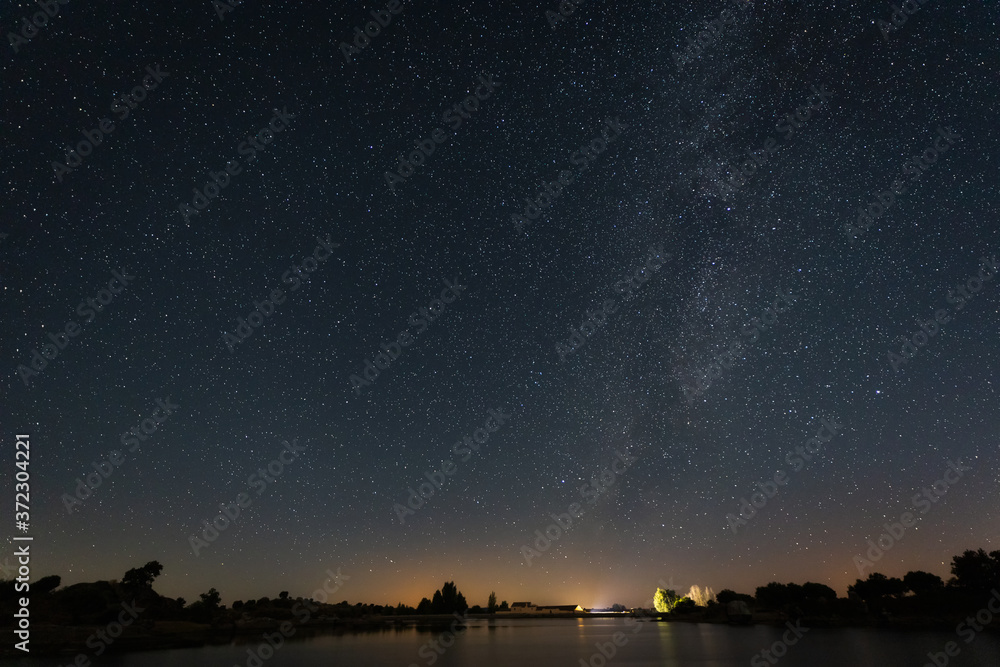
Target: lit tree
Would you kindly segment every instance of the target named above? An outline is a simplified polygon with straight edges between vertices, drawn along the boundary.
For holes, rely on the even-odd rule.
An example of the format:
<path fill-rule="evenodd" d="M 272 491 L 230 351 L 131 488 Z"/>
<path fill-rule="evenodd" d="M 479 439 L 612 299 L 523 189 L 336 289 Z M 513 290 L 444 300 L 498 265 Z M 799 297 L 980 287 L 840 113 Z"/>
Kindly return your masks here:
<path fill-rule="evenodd" d="M 667 589 L 657 588 L 654 598 L 654 606 L 657 611 L 661 613 L 667 613 L 671 612 L 680 600 L 675 591 Z"/>
<path fill-rule="evenodd" d="M 694 601 L 697 606 L 707 606 L 710 601 L 715 601 L 715 593 L 710 587 L 702 588 L 697 585 L 693 585 L 690 589 L 687 597 Z"/>

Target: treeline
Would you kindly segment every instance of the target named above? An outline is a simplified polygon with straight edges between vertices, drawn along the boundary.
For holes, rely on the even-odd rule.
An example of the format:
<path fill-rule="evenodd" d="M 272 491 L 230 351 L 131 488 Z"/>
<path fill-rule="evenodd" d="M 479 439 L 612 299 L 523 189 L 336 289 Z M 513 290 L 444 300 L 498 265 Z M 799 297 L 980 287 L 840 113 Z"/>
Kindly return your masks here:
<path fill-rule="evenodd" d="M 221 604 L 221 595 L 213 588 L 199 596 L 199 600 L 189 604 L 182 598 L 169 598 L 158 595 L 152 588 L 153 581 L 161 574 L 163 567 L 158 561 L 150 561 L 144 566 L 128 570 L 120 580 L 81 583 L 61 588 L 61 577 L 55 574 L 30 583 L 27 592 L 17 586 L 18 582 L 0 580 L 0 608 L 10 622 L 6 611 L 17 604 L 17 598 L 27 596 L 30 600 L 33 623 L 46 623 L 56 625 L 81 625 L 106 624 L 116 619 L 121 612 L 122 604 L 134 602 L 144 610 L 138 620 L 140 626 L 155 620 L 185 620 L 197 623 L 211 623 L 224 608 Z"/>
<path fill-rule="evenodd" d="M 723 605 L 736 601 L 744 601 L 751 609 L 778 611 L 794 617 L 807 616 L 830 616 L 853 617 L 861 615 L 946 617 L 981 608 L 1000 587 L 1000 551 L 986 552 L 980 549 L 966 551 L 952 558 L 951 577 L 946 583 L 940 576 L 922 571 L 909 571 L 901 578 L 891 577 L 875 572 L 849 586 L 847 598 L 838 598 L 834 590 L 826 585 L 809 582 L 802 584 L 772 582 L 756 589 L 754 595 L 742 594 L 727 589 L 717 593 L 716 600 Z"/>
<path fill-rule="evenodd" d="M 121 579 L 78 584 L 61 588 L 61 578 L 55 574 L 30 583 L 30 589 L 26 592 L 22 581 L 19 589 L 15 580 L 0 580 L 0 612 L 5 620 L 0 625 L 10 625 L 19 597 L 30 596 L 32 623 L 70 626 L 107 624 L 117 618 L 124 603 L 134 602 L 143 610 L 138 621 L 140 628 L 154 621 L 184 621 L 215 626 L 226 626 L 257 618 L 291 620 L 296 603 L 309 603 L 319 610 L 314 617 L 318 621 L 421 614 L 479 613 L 508 609 L 507 601 L 497 606 L 495 593 L 491 593 L 486 608 L 476 605 L 470 607 L 454 582 L 447 582 L 428 599 L 424 598 L 416 608 L 400 603 L 389 605 L 325 601 L 319 602 L 311 598 L 291 597 L 288 591 L 281 591 L 274 597 L 234 601 L 228 609 L 222 602 L 222 595 L 214 588 L 200 595 L 198 600 L 190 603 L 184 599 L 161 596 L 153 588 L 154 581 L 162 573 L 163 567 L 158 561 L 151 561 L 141 567 L 128 570 Z"/>

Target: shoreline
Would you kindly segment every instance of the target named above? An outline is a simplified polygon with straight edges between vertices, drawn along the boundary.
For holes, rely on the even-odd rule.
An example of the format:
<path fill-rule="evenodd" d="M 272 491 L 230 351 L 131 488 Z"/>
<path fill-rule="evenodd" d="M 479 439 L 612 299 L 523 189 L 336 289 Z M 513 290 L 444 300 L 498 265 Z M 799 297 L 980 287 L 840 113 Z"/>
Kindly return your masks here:
<path fill-rule="evenodd" d="M 257 619 L 251 622 L 215 627 L 183 621 L 157 621 L 124 633 L 106 651 L 115 654 L 203 647 L 217 645 L 248 645 L 262 643 L 264 633 L 277 631 L 282 621 L 274 619 Z M 455 620 L 453 615 L 407 615 L 374 617 L 358 619 L 332 619 L 312 621 L 296 626 L 296 634 L 288 640 L 325 635 L 414 629 L 427 632 L 442 631 Z M 85 643 L 99 626 L 37 625 L 33 630 L 30 653 L 26 655 L 10 646 L 0 649 L 0 657 L 63 657 L 90 652 Z M 811 629 L 862 629 L 896 632 L 953 632 L 961 619 L 950 620 L 927 618 L 866 619 L 862 622 L 831 618 L 801 617 L 802 624 Z M 761 626 L 782 627 L 790 619 L 774 614 L 763 613 L 746 624 L 729 623 L 725 618 L 705 618 L 698 615 L 669 617 L 653 614 L 637 619 L 647 623 L 674 623 L 723 625 L 735 628 Z M 526 614 L 471 614 L 465 617 L 471 621 L 542 620 L 578 621 L 582 619 L 635 618 L 637 614 L 621 613 L 597 613 L 593 614 L 562 614 L 549 616 Z M 1000 624 L 995 623 L 983 629 L 992 634 L 1000 634 Z"/>

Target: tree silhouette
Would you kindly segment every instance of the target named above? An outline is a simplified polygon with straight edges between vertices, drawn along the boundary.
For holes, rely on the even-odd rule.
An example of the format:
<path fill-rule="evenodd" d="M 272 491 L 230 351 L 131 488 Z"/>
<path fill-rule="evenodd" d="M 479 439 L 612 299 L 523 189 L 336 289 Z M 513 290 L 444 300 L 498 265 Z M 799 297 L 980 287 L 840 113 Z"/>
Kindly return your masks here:
<path fill-rule="evenodd" d="M 135 568 L 128 570 L 122 578 L 121 583 L 122 587 L 132 592 L 137 592 L 150 591 L 153 580 L 162 573 L 163 567 L 159 562 L 154 560 L 147 563 L 140 568 Z"/>
<path fill-rule="evenodd" d="M 716 597 L 717 601 L 721 604 L 727 604 L 732 601 L 743 601 L 749 604 L 756 602 L 753 596 L 746 594 L 740 594 L 728 589 L 724 589 L 718 593 Z"/>
<path fill-rule="evenodd" d="M 867 602 L 877 601 L 886 596 L 901 596 L 905 590 L 905 586 L 902 580 L 898 578 L 889 578 L 880 573 L 872 572 L 865 581 L 858 579 L 854 585 L 848 587 L 848 592 L 854 592 L 863 600 Z"/>
<path fill-rule="evenodd" d="M 215 588 L 211 588 L 207 593 L 200 594 L 199 600 L 191 604 L 186 611 L 190 619 L 196 622 L 207 623 L 214 623 L 220 610 L 219 605 L 221 601 L 221 595 Z M 244 609 L 251 609 L 250 602 L 244 604 Z"/>
<path fill-rule="evenodd" d="M 916 595 L 926 595 L 932 592 L 943 589 L 944 583 L 940 576 L 922 571 L 909 571 L 903 578 L 903 583 L 906 590 L 911 591 Z"/>
<path fill-rule="evenodd" d="M 967 550 L 960 556 L 954 556 L 951 571 L 955 578 L 958 586 L 971 592 L 985 594 L 1000 583 L 1000 551 L 994 551 L 987 554 L 982 548 L 976 551 Z"/>
<path fill-rule="evenodd" d="M 497 607 L 497 603 L 496 596 L 495 592 L 491 592 L 488 598 L 488 604 L 487 608 L 488 612 L 492 614 L 496 611 Z"/>
<path fill-rule="evenodd" d="M 454 582 L 445 582 L 441 589 L 436 590 L 429 604 L 429 613 L 440 614 L 462 613 L 468 609 L 468 604 L 463 594 L 459 592 Z M 417 609 L 418 613 L 427 613 L 420 610 L 424 607 L 423 599 Z"/>
<path fill-rule="evenodd" d="M 50 575 L 40 579 L 31 585 L 31 592 L 37 594 L 44 595 L 50 593 L 60 586 L 61 582 L 61 577 L 58 575 Z"/>
<path fill-rule="evenodd" d="M 212 610 L 217 609 L 221 601 L 221 594 L 213 587 L 206 593 L 200 594 L 200 601 L 208 608 Z"/>
<path fill-rule="evenodd" d="M 763 607 L 773 609 L 779 609 L 792 602 L 792 600 L 788 586 L 775 582 L 770 582 L 765 586 L 757 587 L 755 591 L 755 597 L 758 603 Z"/>
<path fill-rule="evenodd" d="M 801 586 L 803 598 L 815 601 L 824 600 L 828 602 L 834 602 L 837 598 L 837 593 L 831 588 L 823 584 L 807 582 Z"/>

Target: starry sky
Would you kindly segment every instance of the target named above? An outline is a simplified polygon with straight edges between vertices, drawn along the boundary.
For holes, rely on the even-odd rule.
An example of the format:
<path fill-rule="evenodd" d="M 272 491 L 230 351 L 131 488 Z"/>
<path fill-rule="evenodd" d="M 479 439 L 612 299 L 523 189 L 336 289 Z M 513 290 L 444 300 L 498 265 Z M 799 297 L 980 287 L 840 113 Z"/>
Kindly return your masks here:
<path fill-rule="evenodd" d="M 1000 281 L 989 280 L 962 304 L 954 296 L 990 255 L 999 254 L 996 3 L 934 0 L 883 36 L 889 2 L 588 2 L 551 25 L 558 2 L 402 2 L 394 15 L 382 4 L 244 2 L 221 15 L 212 2 L 154 2 L 68 5 L 3 57 L 0 295 L 4 373 L 0 420 L 8 453 L 18 432 L 31 435 L 31 527 L 36 575 L 61 574 L 64 584 L 114 578 L 155 558 L 165 565 L 156 590 L 190 600 L 214 586 L 227 602 L 286 591 L 306 597 L 338 569 L 350 578 L 338 594 L 351 601 L 415 604 L 451 579 L 474 605 L 493 591 L 510 602 L 646 605 L 659 582 L 749 591 L 772 580 L 827 583 L 843 595 L 859 574 L 854 559 L 956 460 L 969 469 L 873 567 L 894 577 L 919 568 L 948 578 L 951 556 L 970 548 L 1000 549 L 996 431 Z M 780 470 L 789 481 L 734 533 L 728 516 Z M 899 180 L 906 189 L 852 243 L 843 227 Z M 404 182 L 389 186 L 386 175 L 439 127 L 446 136 Z M 251 501 L 212 542 L 195 549 L 191 538 L 244 492 Z M 795 471 L 786 456 L 815 435 L 825 417 L 841 427 L 813 458 Z M 53 167 L 106 117 L 115 127 L 67 174 Z M 452 476 L 412 514 L 395 510 L 448 459 Z M 370 384 L 350 380 L 405 330 L 410 342 Z M 528 559 L 538 535 L 575 501 L 584 508 L 570 529 Z M 941 308 L 950 320 L 895 368 L 890 359 Z M 68 512 L 77 482 L 113 455 L 121 465 Z M 22 370 L 71 321 L 81 328 L 41 371 Z M 239 169 L 204 210 L 181 212 L 229 163 Z M 622 455 L 636 459 L 590 502 L 581 489 Z M 277 288 L 282 302 L 242 341 L 236 329 Z M 565 170 L 573 178 L 533 220 L 524 208 Z M 364 48 L 346 49 L 374 11 L 392 19 Z M 116 270 L 128 281 L 100 312 L 77 308 L 107 287 Z M 610 300 L 605 321 L 568 352 L 573 328 Z M 721 185 L 770 140 L 772 150 L 737 189 Z M 124 119 L 121 102 L 151 71 L 164 73 Z M 5 34 L 39 6 L 19 0 L 0 11 Z M 301 450 L 269 482 L 258 473 L 294 441 Z M 679 54 L 726 11 L 698 56 L 679 66 Z M 452 112 L 486 80 L 495 83 L 474 111 Z M 943 135 L 953 143 L 918 169 L 912 161 Z M 695 390 L 715 356 L 729 350 L 735 360 Z M 13 454 L 0 477 L 3 497 L 14 498 Z M 487 425 L 497 429 L 476 449 L 460 443 Z M 797 297 L 780 315 L 766 312 L 779 293 Z M 465 287 L 441 312 L 445 280 Z"/>

